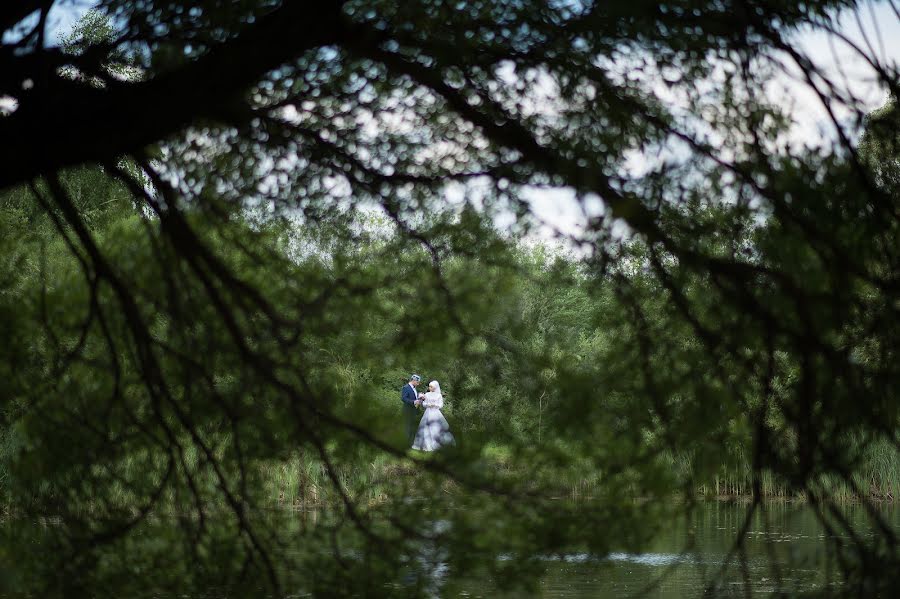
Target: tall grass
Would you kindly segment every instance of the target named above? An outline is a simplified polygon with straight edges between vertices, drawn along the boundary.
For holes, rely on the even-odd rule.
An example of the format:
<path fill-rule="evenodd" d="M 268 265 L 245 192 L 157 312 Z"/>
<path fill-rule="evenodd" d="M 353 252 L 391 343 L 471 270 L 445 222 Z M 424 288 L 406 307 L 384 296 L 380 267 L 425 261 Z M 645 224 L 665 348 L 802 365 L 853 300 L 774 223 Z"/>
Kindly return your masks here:
<path fill-rule="evenodd" d="M 278 504 L 292 506 L 326 504 L 338 498 L 322 464 L 317 460 L 298 455 L 284 462 L 267 465 L 263 474 L 268 486 L 267 496 Z M 867 446 L 858 470 L 852 475 L 855 486 L 865 497 L 888 501 L 900 497 L 900 452 L 888 442 L 882 441 Z M 366 465 L 354 465 L 337 468 L 341 483 L 347 489 L 365 489 L 363 496 L 356 498 L 374 502 L 382 501 L 387 495 L 388 487 L 384 481 L 399 474 L 414 477 L 416 473 L 389 456 L 381 456 Z M 746 452 L 736 451 L 729 461 L 718 468 L 710 480 L 696 484 L 696 490 L 699 495 L 709 497 L 736 497 L 752 495 L 752 464 Z M 573 500 L 594 495 L 603 482 L 596 472 L 586 471 L 579 475 L 560 480 L 559 492 Z M 770 471 L 763 471 L 760 476 L 761 496 L 772 499 L 802 499 L 803 495 Z M 491 446 L 484 449 L 481 456 L 499 473 L 514 474 L 518 467 L 504 447 Z M 819 486 L 840 502 L 863 499 L 850 485 L 836 477 L 824 477 Z M 681 475 L 688 476 L 691 466 L 690 461 L 684 457 L 669 456 L 670 463 Z"/>
<path fill-rule="evenodd" d="M 258 475 L 264 486 L 264 495 L 274 504 L 299 508 L 325 505 L 341 500 L 324 462 L 307 454 L 299 453 L 284 461 L 260 464 Z M 373 504 L 385 500 L 388 496 L 389 488 L 388 481 L 399 474 L 412 474 L 411 470 L 398 463 L 396 459 L 386 455 L 380 455 L 367 463 L 334 464 L 334 473 L 342 489 L 356 501 Z"/>
<path fill-rule="evenodd" d="M 839 501 L 852 501 L 867 497 L 871 499 L 890 501 L 900 497 L 900 451 L 887 440 L 879 440 L 868 445 L 862 453 L 858 466 L 851 476 L 853 484 L 835 475 L 825 475 L 817 482 L 820 489 Z M 729 462 L 721 466 L 711 480 L 698 486 L 698 493 L 708 496 L 743 496 L 752 494 L 752 464 L 745 452 L 736 451 Z M 769 471 L 762 471 L 760 479 L 762 497 L 803 499 L 803 494 Z"/>
<path fill-rule="evenodd" d="M 313 454 L 299 450 L 286 459 L 256 462 L 249 477 L 257 487 L 267 505 L 298 509 L 321 507 L 341 502 L 341 498 L 323 462 Z M 860 494 L 870 498 L 891 501 L 900 496 L 900 452 L 888 442 L 882 441 L 868 446 L 853 477 L 858 494 L 849 484 L 835 477 L 824 477 L 819 481 L 820 487 L 832 497 L 842 501 L 861 500 Z M 333 464 L 334 472 L 341 489 L 356 502 L 376 504 L 388 498 L 394 481 L 399 477 L 416 478 L 416 472 L 408 463 L 391 456 L 380 454 L 370 460 Z M 752 492 L 752 468 L 749 456 L 739 450 L 732 452 L 728 461 L 703 480 L 695 484 L 697 494 L 711 498 L 749 496 Z M 595 495 L 604 482 L 598 473 L 590 471 L 590 463 L 586 463 L 559 480 L 559 495 L 577 499 Z M 803 495 L 770 472 L 763 471 L 760 479 L 762 495 L 767 498 L 802 499 Z M 504 447 L 493 446 L 484 448 L 482 456 L 488 466 L 496 469 L 498 475 L 515 474 L 520 467 Z M 0 435 L 0 495 L 8 505 L 5 492 L 8 482 L 8 461 L 15 449 L 15 441 L 8 435 Z M 689 457 L 669 454 L 664 458 L 682 480 L 696 480 Z M 108 498 L 112 504 L 125 506 L 140 503 L 141 499 L 123 487 L 109 489 Z M 124 460 L 123 472 L 128 478 L 140 476 L 147 463 L 146 459 L 131 457 Z M 188 449 L 185 462 L 192 469 L 203 470 L 200 457 Z M 216 486 L 210 476 L 209 487 Z"/>

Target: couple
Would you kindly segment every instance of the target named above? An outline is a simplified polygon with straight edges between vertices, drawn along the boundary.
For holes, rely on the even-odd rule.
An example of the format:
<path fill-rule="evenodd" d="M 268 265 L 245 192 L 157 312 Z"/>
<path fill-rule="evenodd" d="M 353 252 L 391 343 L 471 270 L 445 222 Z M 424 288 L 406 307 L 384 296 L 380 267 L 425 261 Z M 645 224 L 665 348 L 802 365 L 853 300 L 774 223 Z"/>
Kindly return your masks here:
<path fill-rule="evenodd" d="M 418 374 L 412 374 L 407 385 L 401 389 L 401 397 L 407 440 L 413 449 L 430 452 L 455 443 L 454 437 L 450 432 L 448 423 L 441 412 L 443 405 L 443 398 L 438 381 L 429 382 L 427 393 L 417 393 L 416 388 L 422 379 Z M 417 411 L 418 407 L 424 407 L 425 411 L 420 420 Z"/>

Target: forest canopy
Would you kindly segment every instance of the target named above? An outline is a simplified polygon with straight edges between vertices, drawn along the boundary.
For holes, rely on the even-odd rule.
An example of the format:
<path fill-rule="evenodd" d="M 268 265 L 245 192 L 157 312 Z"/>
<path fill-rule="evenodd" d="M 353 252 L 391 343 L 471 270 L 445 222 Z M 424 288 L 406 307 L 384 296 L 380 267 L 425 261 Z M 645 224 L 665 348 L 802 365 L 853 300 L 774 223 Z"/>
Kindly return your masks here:
<path fill-rule="evenodd" d="M 51 521 L 35 539 L 15 525 L 2 528 L 0 592 L 84 597 L 206 589 L 358 595 L 424 595 L 425 588 L 389 586 L 402 573 L 434 566 L 422 547 L 441 547 L 440 560 L 453 572 L 487 571 L 501 583 L 534 584 L 542 555 L 576 547 L 599 555 L 643 547 L 658 529 L 709 494 L 747 496 L 750 518 L 772 494 L 802 498 L 825 529 L 839 595 L 877 594 L 898 585 L 897 533 L 872 505 L 897 493 L 900 275 L 900 161 L 896 99 L 874 112 L 794 41 L 797 31 L 820 31 L 867 61 L 879 90 L 897 98 L 897 65 L 841 34 L 840 15 L 863 7 L 852 1 L 686 0 L 672 2 L 416 1 L 100 1 L 59 44 L 48 38 L 49 20 L 65 2 L 27 0 L 0 8 L 0 94 L 5 100 L 0 167 L 0 492 L 10 518 Z M 398 391 L 412 371 L 440 379 L 459 445 L 428 457 L 408 452 L 401 434 Z M 826 120 L 817 143 L 795 142 L 796 113 L 769 86 L 787 73 L 812 92 Z M 550 237 L 533 200 L 541 193 L 563 193 L 578 210 L 580 227 Z M 320 521 L 281 520 L 268 509 L 284 502 L 327 507 Z M 444 524 L 423 530 L 410 513 L 413 498 L 423 498 Z M 866 534 L 841 515 L 847 497 L 867 506 Z M 586 489 L 577 502 L 558 501 L 574 489 Z M 734 559 L 740 559 L 744 529 L 734 539 Z"/>

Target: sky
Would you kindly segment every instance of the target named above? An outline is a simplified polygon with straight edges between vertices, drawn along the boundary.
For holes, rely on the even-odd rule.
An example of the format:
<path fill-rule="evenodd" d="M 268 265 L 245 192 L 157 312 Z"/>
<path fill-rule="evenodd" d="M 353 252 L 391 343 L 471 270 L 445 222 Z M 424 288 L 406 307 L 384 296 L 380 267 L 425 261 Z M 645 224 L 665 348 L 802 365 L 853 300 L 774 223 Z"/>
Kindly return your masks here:
<path fill-rule="evenodd" d="M 858 107 L 864 114 L 885 105 L 889 97 L 887 90 L 877 82 L 874 69 L 848 44 L 822 32 L 800 31 L 795 36 L 795 41 L 836 86 L 858 100 Z M 802 78 L 799 71 L 790 71 L 771 80 L 767 93 L 770 98 L 791 108 L 794 123 L 789 139 L 795 147 L 804 145 L 815 147 L 834 139 L 835 131 L 830 118 L 817 95 Z M 857 14 L 846 12 L 840 19 L 836 30 L 868 55 L 877 57 L 884 65 L 900 68 L 900 16 L 893 9 L 890 1 L 863 3 Z M 548 190 L 534 190 L 528 194 L 533 212 L 546 224 L 544 234 L 551 237 L 555 229 L 567 235 L 578 235 L 585 221 L 584 213 L 571 190 L 562 189 Z M 849 108 L 838 105 L 834 109 L 839 120 L 851 120 L 853 113 Z M 635 170 L 641 170 L 646 163 L 639 157 L 635 157 L 630 166 Z M 900 12 L 900 2 L 894 0 L 893 4 Z"/>
<path fill-rule="evenodd" d="M 795 41 L 827 76 L 842 89 L 859 100 L 859 109 L 868 112 L 883 105 L 888 97 L 887 91 L 877 83 L 873 68 L 848 44 L 822 32 L 800 31 L 795 36 Z M 900 14 L 900 3 L 896 0 L 865 1 L 856 13 L 844 12 L 836 29 L 852 43 L 884 64 L 896 68 L 900 67 Z M 769 97 L 789 107 L 794 118 L 794 126 L 789 137 L 795 145 L 819 145 L 834 137 L 834 129 L 820 100 L 798 72 L 789 71 L 772 80 L 767 91 Z M 586 216 L 569 189 L 533 189 L 526 194 L 536 216 L 548 224 L 541 233 L 551 238 L 556 230 L 566 234 L 578 234 Z M 60 0 L 49 17 L 50 38 L 59 40 L 91 6 L 96 5 L 96 0 Z M 839 105 L 836 110 L 839 119 L 851 119 L 852 111 Z M 645 165 L 640 157 L 636 157 L 631 166 L 639 171 Z"/>

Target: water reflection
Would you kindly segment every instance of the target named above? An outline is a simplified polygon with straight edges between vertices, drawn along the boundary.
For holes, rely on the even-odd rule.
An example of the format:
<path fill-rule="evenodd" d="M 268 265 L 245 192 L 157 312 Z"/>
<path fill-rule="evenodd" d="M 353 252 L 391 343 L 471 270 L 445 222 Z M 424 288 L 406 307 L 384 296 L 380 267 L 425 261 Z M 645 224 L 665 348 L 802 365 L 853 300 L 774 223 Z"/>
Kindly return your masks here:
<path fill-rule="evenodd" d="M 747 518 L 748 505 L 711 502 L 698 505 L 691 518 L 666 527 L 644 553 L 615 553 L 605 556 L 578 553 L 546 558 L 546 573 L 540 583 L 536 596 L 549 599 L 640 596 L 653 597 L 697 597 L 708 591 L 719 597 L 763 596 L 780 591 L 790 596 L 836 584 L 833 564 L 830 575 L 824 532 L 807 505 L 795 503 L 774 503 L 765 505 L 752 516 L 744 547 L 744 561 L 731 553 L 736 536 Z M 497 593 L 490 580 L 471 580 L 455 586 L 450 596 L 483 597 L 512 597 L 522 595 Z M 847 518 L 862 532 L 872 529 L 862 507 L 850 505 L 845 508 Z M 900 512 L 889 504 L 881 507 L 882 516 L 900 530 Z"/>
<path fill-rule="evenodd" d="M 409 553 L 398 553 L 390 568 L 370 569 L 369 564 L 381 547 L 331 535 L 342 514 L 325 511 L 295 513 L 278 511 L 259 515 L 270 529 L 278 529 L 286 540 L 295 537 L 275 566 L 289 583 L 288 596 L 412 596 L 493 598 L 534 596 L 550 599 L 601 597 L 697 597 L 710 588 L 714 596 L 761 596 L 779 591 L 790 597 L 835 583 L 837 570 L 826 544 L 826 534 L 807 505 L 794 503 L 769 503 L 750 517 L 743 561 L 732 556 L 734 540 L 747 521 L 748 505 L 711 502 L 698 505 L 689 517 L 670 522 L 642 552 L 615 551 L 601 556 L 580 550 L 545 556 L 537 563 L 544 569 L 535 591 L 500 593 L 491 577 L 460 566 L 446 547 L 435 541 L 414 545 Z M 221 567 L 200 577 L 177 552 L 172 521 L 153 517 L 129 545 L 130 553 L 103 554 L 105 571 L 97 570 L 97 576 L 131 567 L 141 576 L 101 579 L 105 585 L 122 585 L 115 596 L 166 598 L 247 596 L 231 588 L 238 569 L 225 559 L 213 561 Z M 11 561 L 15 556 L 50 552 L 49 532 L 55 532 L 60 523 L 35 524 L 9 520 L 0 524 L 15 551 L 0 549 L 0 599 L 40 596 L 17 588 L 29 589 L 26 576 L 49 575 L 30 560 Z M 860 535 L 872 534 L 872 525 L 863 507 L 849 505 L 843 515 Z M 437 539 L 452 526 L 449 519 L 417 522 L 427 538 Z M 878 508 L 883 519 L 900 531 L 900 510 L 889 504 Z M 151 577 L 145 564 L 156 564 L 170 553 L 172 564 Z M 6 563 L 29 564 L 33 572 L 5 568 Z M 265 583 L 250 580 L 257 597 Z M 185 588 L 178 588 L 177 573 L 182 572 Z M 502 554 L 495 559 L 508 562 L 516 558 Z M 340 577 L 332 574 L 337 562 L 341 567 Z M 60 581 L 70 577 L 75 570 L 62 573 Z"/>

